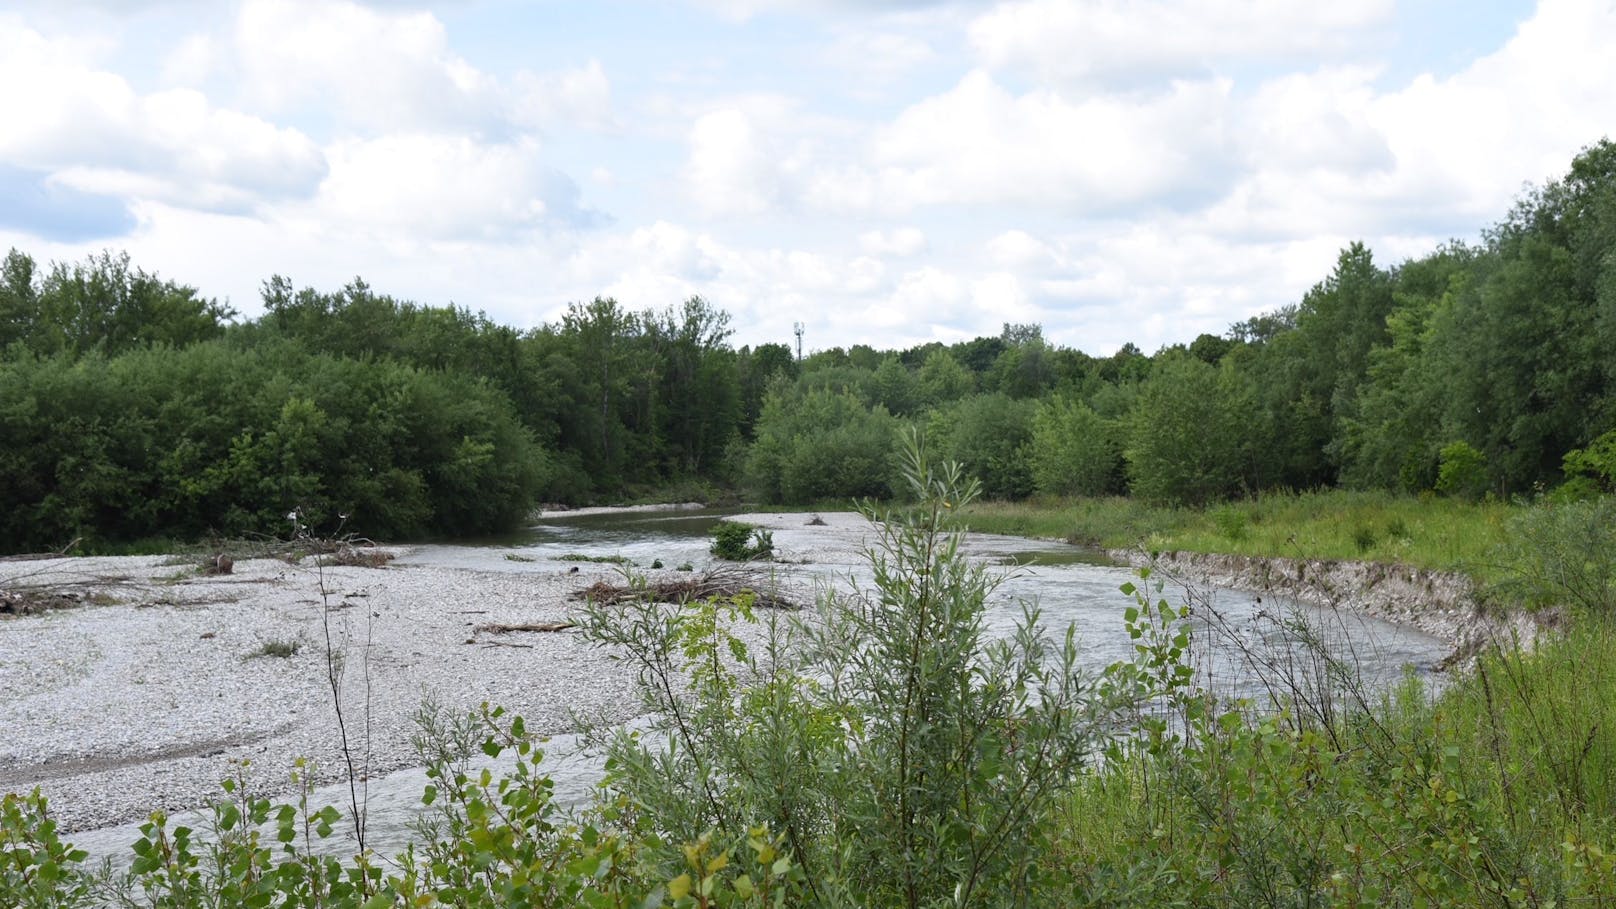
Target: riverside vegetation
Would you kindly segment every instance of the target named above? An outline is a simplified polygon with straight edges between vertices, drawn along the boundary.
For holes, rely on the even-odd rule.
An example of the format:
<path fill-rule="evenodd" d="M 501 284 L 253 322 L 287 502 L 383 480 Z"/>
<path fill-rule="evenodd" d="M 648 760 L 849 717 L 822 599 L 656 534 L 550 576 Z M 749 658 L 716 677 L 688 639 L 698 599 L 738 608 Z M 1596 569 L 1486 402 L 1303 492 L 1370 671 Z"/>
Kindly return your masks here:
<path fill-rule="evenodd" d="M 1616 143 L 1603 139 L 1577 155 L 1564 175 L 1528 192 L 1474 243 L 1454 241 L 1423 257 L 1387 266 L 1359 243 L 1342 250 L 1334 268 L 1296 302 L 1150 355 L 1129 344 L 1107 357 L 1049 343 L 1038 324 L 1007 324 L 1000 335 L 886 351 L 859 344 L 798 357 L 782 343 L 732 347 L 727 313 L 698 297 L 662 310 L 631 311 L 610 298 L 572 304 L 558 322 L 522 332 L 461 308 L 422 305 L 385 296 L 358 279 L 335 292 L 299 287 L 280 275 L 263 283 L 261 315 L 250 319 L 112 253 L 43 267 L 14 249 L 0 265 L 0 551 L 54 552 L 76 538 L 91 553 L 164 547 L 166 540 L 280 534 L 293 510 L 313 526 L 391 540 L 497 532 L 522 522 L 538 504 L 746 497 L 776 506 L 847 502 L 851 497 L 900 498 L 907 492 L 892 466 L 902 429 L 923 427 L 938 455 L 961 463 L 994 502 L 1122 496 L 1149 509 L 1195 508 L 1321 489 L 1466 501 L 1596 496 L 1616 481 Z M 1395 522 L 1363 522 L 1350 550 L 1382 557 Z M 1160 510 L 1135 525 L 1159 533 Z M 1238 537 L 1239 507 L 1220 529 Z"/>
<path fill-rule="evenodd" d="M 0 809 L 0 903 L 24 906 L 786 905 L 1595 906 L 1616 904 L 1616 603 L 1616 505 L 1616 144 L 1603 139 L 1481 235 L 1387 269 L 1358 243 L 1297 303 L 1148 356 L 1129 344 L 1108 358 L 1047 344 L 1038 325 L 1006 325 L 1001 336 L 884 352 L 860 345 L 795 358 L 784 344 L 731 348 L 727 315 L 701 299 L 637 314 L 606 298 L 572 305 L 559 323 L 521 332 L 459 308 L 423 306 L 376 293 L 360 279 L 333 293 L 267 280 L 263 315 L 250 321 L 113 253 L 44 268 L 13 249 L 0 276 L 0 551 L 114 551 L 210 537 L 284 533 L 286 518 L 388 539 L 487 533 L 520 524 L 538 503 L 745 492 L 771 504 L 814 504 L 868 495 L 903 507 L 875 552 L 875 589 L 823 605 L 814 629 L 729 599 L 592 616 L 589 632 L 637 662 L 666 734 L 657 741 L 614 738 L 602 802 L 577 819 L 558 812 L 522 722 L 498 713 L 427 723 L 429 830 L 404 857 L 322 858 L 310 846 L 342 823 L 335 808 L 267 802 L 231 785 L 205 839 L 155 814 L 135 848 L 132 880 L 96 880 L 33 796 L 7 794 Z M 1471 572 L 1502 602 L 1563 607 L 1567 621 L 1528 652 L 1502 641 L 1440 691 L 1365 692 L 1332 655 L 1251 661 L 1281 667 L 1264 702 L 1225 704 L 1192 683 L 1197 650 L 1185 606 L 1170 604 L 1148 571 L 1120 604 L 1138 661 L 1105 669 L 1072 666 L 1070 649 L 1024 630 L 1006 641 L 982 641 L 977 615 L 992 580 L 959 560 L 946 527 L 967 502 L 965 475 L 982 481 L 972 523 L 1089 542 L 1412 563 Z M 896 456 L 915 428 L 958 470 Z M 509 775 L 470 769 L 477 750 L 518 756 Z M 764 653 L 741 647 L 732 622 L 767 622 Z"/>
<path fill-rule="evenodd" d="M 228 781 L 205 836 L 154 813 L 135 845 L 129 875 L 96 874 L 57 832 L 38 796 L 6 795 L 0 807 L 0 902 L 20 906 L 760 906 L 1609 906 L 1616 900 L 1616 611 L 1610 546 L 1599 563 L 1585 537 L 1616 530 L 1616 503 L 1607 498 L 1532 512 L 1506 552 L 1523 596 L 1566 605 L 1572 620 L 1529 652 L 1501 643 L 1434 695 L 1412 677 L 1390 693 L 1363 690 L 1348 663 L 1316 649 L 1278 661 L 1258 643 L 1241 652 L 1255 666 L 1266 666 L 1267 698 L 1229 702 L 1200 687 L 1193 669 L 1216 622 L 1189 623 L 1197 602 L 1169 603 L 1160 574 L 1143 568 L 1118 601 L 1136 658 L 1097 671 L 1078 665 L 1071 639 L 1039 635 L 1034 609 L 1008 639 L 983 638 L 981 611 L 997 577 L 961 557 L 954 520 L 978 489 L 953 466 L 932 468 L 911 438 L 903 470 L 914 504 L 889 516 L 871 549 L 872 587 L 824 598 L 813 623 L 754 608 L 746 595 L 662 607 L 639 601 L 588 610 L 584 633 L 637 666 L 653 729 L 604 734 L 607 775 L 594 804 L 572 815 L 553 804 L 538 741 L 495 707 L 463 719 L 423 711 L 419 747 L 430 770 L 419 840 L 400 856 L 323 857 L 311 847 L 343 826 L 342 812 L 301 799 L 275 805 Z M 515 755 L 512 769 L 498 775 L 470 763 L 475 755 Z M 736 623 L 764 623 L 763 643 L 748 646 Z"/>

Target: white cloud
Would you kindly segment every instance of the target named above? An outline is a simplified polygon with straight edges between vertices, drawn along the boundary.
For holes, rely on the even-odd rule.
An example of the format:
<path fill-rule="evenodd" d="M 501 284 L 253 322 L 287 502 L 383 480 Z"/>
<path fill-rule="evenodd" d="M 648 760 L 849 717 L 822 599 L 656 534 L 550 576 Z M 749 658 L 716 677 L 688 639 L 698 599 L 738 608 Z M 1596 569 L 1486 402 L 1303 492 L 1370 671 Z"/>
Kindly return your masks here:
<path fill-rule="evenodd" d="M 866 80 L 887 81 L 900 77 L 917 67 L 935 61 L 938 54 L 927 41 L 913 35 L 892 31 L 857 31 L 844 33 L 836 38 L 823 55 L 826 62 L 840 70 L 856 75 Z"/>
<path fill-rule="evenodd" d="M 610 82 L 599 60 L 590 60 L 586 66 L 552 73 L 519 72 L 513 79 L 512 118 L 518 123 L 529 128 L 544 129 L 564 123 L 577 124 L 599 129 L 614 128 Z"/>
<path fill-rule="evenodd" d="M 1059 257 L 1046 243 L 1019 229 L 1014 229 L 1002 233 L 989 240 L 986 246 L 989 261 L 1003 268 L 1036 272 L 1045 271 L 1058 264 Z"/>
<path fill-rule="evenodd" d="M 536 142 L 484 145 L 462 137 L 417 134 L 337 141 L 328 151 L 332 169 L 312 207 L 311 214 L 386 234 L 431 238 L 466 237 L 505 238 L 566 215 L 555 207 L 568 204 L 565 185 L 557 185 L 558 176 L 543 165 Z"/>
<path fill-rule="evenodd" d="M 1207 73 L 1226 61 L 1266 57 L 1309 59 L 1362 41 L 1366 30 L 1386 22 L 1393 10 L 1392 0 L 1339 0 L 1325 4 L 1282 0 L 1021 0 L 1002 3 L 970 24 L 970 40 L 983 62 L 994 68 L 1027 68 L 1045 80 L 1132 81 Z"/>
<path fill-rule="evenodd" d="M 21 27 L 0 27 L 0 83 L 30 89 L 0 94 L 0 119 L 8 125 L 0 134 L 0 161 L 53 174 L 53 179 L 79 190 L 116 195 L 134 195 L 202 208 L 239 209 L 270 199 L 308 195 L 326 172 L 320 149 L 302 132 L 235 111 L 215 107 L 203 94 L 186 88 L 140 95 L 119 75 L 93 68 L 75 55 L 77 44 L 51 40 Z"/>
<path fill-rule="evenodd" d="M 292 111 L 304 105 L 335 109 L 345 127 L 379 131 L 407 129 L 483 129 L 495 123 L 500 104 L 495 81 L 449 50 L 446 28 L 428 12 L 380 12 L 347 0 L 244 0 L 237 20 L 235 42 L 246 91 L 252 100 L 276 112 Z"/>
<path fill-rule="evenodd" d="M 917 255 L 927 248 L 926 236 L 920 229 L 912 227 L 901 227 L 888 232 L 876 230 L 863 233 L 858 237 L 860 248 L 870 256 L 910 257 Z"/>
<path fill-rule="evenodd" d="M 685 172 L 689 197 L 704 211 L 713 215 L 759 214 L 769 210 L 780 194 L 778 159 L 765 148 L 764 141 L 748 116 L 739 110 L 725 109 L 704 115 L 694 122 L 689 135 L 689 157 Z"/>
<path fill-rule="evenodd" d="M 1174 203 L 1175 195 L 1198 195 L 1217 182 L 1226 167 L 1225 117 L 1230 104 L 1228 83 L 1176 83 L 1164 94 L 1142 100 L 1095 96 L 1073 101 L 1058 93 L 1041 90 L 1014 96 L 985 72 L 973 71 L 949 91 L 911 106 L 875 136 L 869 165 L 826 175 L 815 189 L 817 198 L 829 207 L 858 205 L 903 211 L 919 205 L 1025 204 L 1069 212 L 1095 212 L 1130 206 Z"/>

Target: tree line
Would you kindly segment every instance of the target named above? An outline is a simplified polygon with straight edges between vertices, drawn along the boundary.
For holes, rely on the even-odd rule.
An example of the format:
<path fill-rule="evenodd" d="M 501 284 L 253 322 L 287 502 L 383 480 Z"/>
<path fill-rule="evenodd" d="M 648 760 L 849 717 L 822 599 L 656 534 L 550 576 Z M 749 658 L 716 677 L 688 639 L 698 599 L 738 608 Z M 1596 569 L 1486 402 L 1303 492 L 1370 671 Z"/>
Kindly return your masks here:
<path fill-rule="evenodd" d="M 1039 325 L 1005 325 L 1000 335 L 887 351 L 860 344 L 796 358 L 785 344 L 733 347 L 728 314 L 698 297 L 661 310 L 632 311 L 610 298 L 572 304 L 559 322 L 521 331 L 456 305 L 427 306 L 379 294 L 359 279 L 334 292 L 300 287 L 277 275 L 262 285 L 263 314 L 252 320 L 111 252 L 45 268 L 13 249 L 0 268 L 0 549 L 55 547 L 76 536 L 93 543 L 286 531 L 287 515 L 382 538 L 489 533 L 517 525 L 538 503 L 603 501 L 673 489 L 736 489 L 771 504 L 895 494 L 895 445 L 901 426 L 921 426 L 934 454 L 962 462 L 992 499 L 1130 494 L 1154 502 L 1194 505 L 1281 488 L 1355 487 L 1470 496 L 1609 491 L 1616 468 L 1616 146 L 1607 139 L 1581 152 L 1563 177 L 1528 192 L 1476 242 L 1451 241 L 1427 256 L 1384 267 L 1362 243 L 1343 249 L 1333 270 L 1296 303 L 1148 355 L 1131 344 L 1105 358 L 1046 342 Z"/>

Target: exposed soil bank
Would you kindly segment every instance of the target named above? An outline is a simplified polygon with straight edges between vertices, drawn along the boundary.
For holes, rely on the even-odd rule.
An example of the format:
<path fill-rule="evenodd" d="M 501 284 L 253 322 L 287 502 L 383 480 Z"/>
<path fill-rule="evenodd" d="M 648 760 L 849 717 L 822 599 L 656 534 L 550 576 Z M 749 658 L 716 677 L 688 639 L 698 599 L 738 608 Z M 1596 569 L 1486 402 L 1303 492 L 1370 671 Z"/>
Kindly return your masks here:
<path fill-rule="evenodd" d="M 1156 553 L 1153 561 L 1151 554 L 1135 549 L 1107 551 L 1109 556 L 1128 565 L 1141 566 L 1153 563 L 1175 581 L 1230 587 L 1288 597 L 1317 606 L 1339 608 L 1396 623 L 1448 641 L 1455 648 L 1443 667 L 1467 661 L 1491 641 L 1532 641 L 1538 630 L 1558 620 L 1554 613 L 1497 612 L 1482 609 L 1470 578 L 1460 574 L 1372 562 L 1320 559 L 1301 559 L 1176 551 Z"/>

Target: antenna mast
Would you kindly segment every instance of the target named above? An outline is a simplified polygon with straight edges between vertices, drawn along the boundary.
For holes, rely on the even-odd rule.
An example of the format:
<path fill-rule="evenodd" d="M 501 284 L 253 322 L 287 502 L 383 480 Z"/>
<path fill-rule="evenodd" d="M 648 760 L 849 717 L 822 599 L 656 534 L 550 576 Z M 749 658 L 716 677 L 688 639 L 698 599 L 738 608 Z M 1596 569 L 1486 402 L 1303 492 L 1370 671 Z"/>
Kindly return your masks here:
<path fill-rule="evenodd" d="M 802 346 L 802 342 L 805 329 L 804 323 L 797 321 L 794 325 L 794 332 L 796 339 L 797 353 L 797 359 L 800 363 L 803 359 Z"/>

